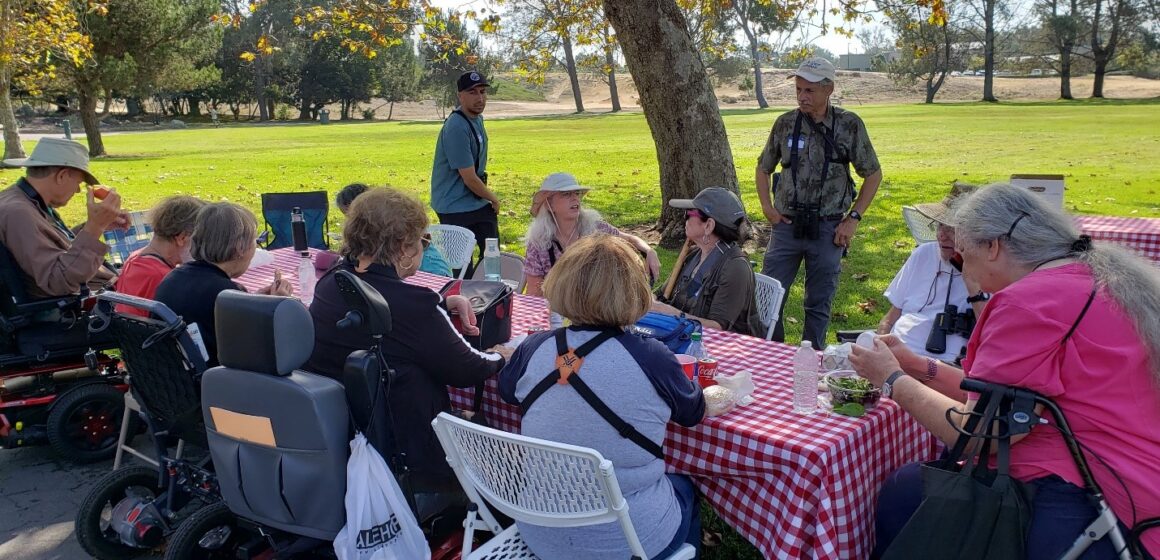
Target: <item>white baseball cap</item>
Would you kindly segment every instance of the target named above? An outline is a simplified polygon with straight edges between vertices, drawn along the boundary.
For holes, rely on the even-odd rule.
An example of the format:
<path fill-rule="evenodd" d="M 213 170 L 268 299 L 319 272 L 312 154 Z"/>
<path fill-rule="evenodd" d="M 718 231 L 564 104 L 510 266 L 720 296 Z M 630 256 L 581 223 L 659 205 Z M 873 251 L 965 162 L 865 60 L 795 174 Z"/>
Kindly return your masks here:
<path fill-rule="evenodd" d="M 812 83 L 820 82 L 824 80 L 836 81 L 836 69 L 830 61 L 821 57 L 811 57 L 802 63 L 792 77 L 800 77 Z"/>

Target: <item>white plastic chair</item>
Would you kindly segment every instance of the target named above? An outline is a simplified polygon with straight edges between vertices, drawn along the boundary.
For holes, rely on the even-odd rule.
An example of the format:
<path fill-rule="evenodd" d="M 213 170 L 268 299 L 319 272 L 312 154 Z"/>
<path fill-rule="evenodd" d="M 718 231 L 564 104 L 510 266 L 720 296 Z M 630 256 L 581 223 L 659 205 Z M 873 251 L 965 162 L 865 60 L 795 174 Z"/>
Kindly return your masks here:
<path fill-rule="evenodd" d="M 501 268 L 501 279 L 515 290 L 515 293 L 522 293 L 526 284 L 526 277 L 524 272 L 525 258 L 517 254 L 508 252 L 501 252 L 500 258 Z M 483 279 L 486 272 L 481 264 L 475 268 L 472 279 Z"/>
<path fill-rule="evenodd" d="M 471 261 L 477 243 L 474 233 L 464 227 L 442 224 L 432 224 L 427 229 L 432 238 L 432 242 L 446 258 L 451 269 L 460 271 L 457 277 L 461 279 L 465 278 L 467 268 Z"/>
<path fill-rule="evenodd" d="M 755 295 L 759 315 L 763 323 L 768 325 L 767 331 L 763 337 L 767 340 L 771 340 L 781 307 L 782 301 L 785 295 L 785 290 L 778 280 L 760 273 L 755 273 L 756 288 Z"/>
<path fill-rule="evenodd" d="M 915 240 L 917 245 L 935 241 L 937 237 L 937 225 L 934 221 L 920 213 L 913 206 L 902 206 L 902 214 L 905 222 L 912 236 Z"/>
<path fill-rule="evenodd" d="M 521 538 L 516 523 L 504 530 L 485 507 L 480 507 L 483 499 L 500 511 L 518 521 L 549 527 L 576 527 L 619 521 L 634 558 L 647 558 L 628 514 L 628 506 L 620 490 L 612 463 L 595 450 L 508 433 L 477 425 L 442 412 L 432 423 L 449 462 L 470 500 L 462 556 L 466 560 L 537 559 Z M 482 521 L 495 536 L 476 550 L 471 549 L 476 521 Z M 694 557 L 695 549 L 686 543 L 668 558 L 672 560 L 686 560 Z"/>

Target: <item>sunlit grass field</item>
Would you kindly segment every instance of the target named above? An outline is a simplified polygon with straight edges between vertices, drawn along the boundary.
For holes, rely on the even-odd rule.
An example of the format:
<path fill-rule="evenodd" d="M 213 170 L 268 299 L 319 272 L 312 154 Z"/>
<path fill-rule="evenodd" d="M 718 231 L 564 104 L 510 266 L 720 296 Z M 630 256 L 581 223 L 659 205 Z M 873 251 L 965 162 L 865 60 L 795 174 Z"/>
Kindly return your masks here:
<path fill-rule="evenodd" d="M 834 308 L 833 329 L 875 325 L 888 304 L 881 294 L 914 245 L 899 215 L 902 205 L 941 200 L 953 180 L 983 183 L 1002 181 L 1013 173 L 1063 173 L 1066 177 L 1065 205 L 1072 212 L 1160 218 L 1160 100 L 1000 104 L 899 105 L 852 107 L 865 121 L 883 167 L 885 180 L 846 259 Z M 168 194 L 189 193 L 210 200 L 231 200 L 259 211 L 259 193 L 325 189 L 332 193 L 349 182 L 393 185 L 425 200 L 438 122 L 250 125 L 109 135 L 104 138 L 110 156 L 93 163 L 93 171 L 106 184 L 117 187 L 130 210 L 146 209 Z M 521 253 L 531 196 L 547 173 L 567 170 L 595 189 L 585 201 L 617 226 L 642 226 L 655 221 L 660 203 L 655 147 L 642 114 L 629 113 L 488 120 L 490 184 L 502 197 L 501 234 L 507 248 Z M 724 112 L 743 199 L 753 220 L 763 221 L 753 184 L 754 164 L 774 119 L 784 108 Z M 788 342 L 796 343 L 800 334 L 801 290 L 799 281 L 786 306 Z M 754 553 L 736 539 L 729 540 L 706 556 L 713 558 L 749 557 Z M 78 199 L 62 212 L 70 224 L 83 218 L 83 203 Z M 0 181 L 10 184 L 21 172 L 3 169 Z M 332 229 L 339 230 L 340 215 L 332 210 Z M 675 253 L 661 250 L 667 269 Z M 751 257 L 760 263 L 760 251 Z"/>

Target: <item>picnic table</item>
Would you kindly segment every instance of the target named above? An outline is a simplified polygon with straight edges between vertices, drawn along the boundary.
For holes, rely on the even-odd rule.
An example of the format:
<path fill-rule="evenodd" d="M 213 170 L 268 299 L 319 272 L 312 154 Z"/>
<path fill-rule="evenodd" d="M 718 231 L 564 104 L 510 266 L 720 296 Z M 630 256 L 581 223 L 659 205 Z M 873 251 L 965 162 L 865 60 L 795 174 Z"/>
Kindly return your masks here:
<path fill-rule="evenodd" d="M 825 558 L 844 559 L 868 557 L 873 544 L 874 510 L 880 485 L 888 474 L 904 464 L 933 458 L 934 447 L 931 435 L 889 398 L 859 419 L 819 412 L 808 416 L 792 413 L 792 361 L 795 347 L 747 336 L 707 329 L 704 344 L 725 375 L 750 370 L 756 389 L 754 403 L 689 429 L 671 424 L 665 446 L 669 470 L 690 475 L 717 514 L 757 547 L 766 558 Z M 548 310 L 544 299 L 516 294 L 513 305 L 513 335 L 548 323 Z M 275 263 L 248 271 L 238 281 L 249 289 L 259 289 L 272 281 L 275 267 L 281 269 L 292 283 L 298 257 L 289 249 L 274 250 Z M 487 384 L 483 410 L 495 428 L 519 432 L 519 409 L 500 401 L 494 377 Z M 407 281 L 437 290 L 451 279 L 419 272 Z M 471 407 L 472 389 L 451 389 L 453 404 L 464 409 Z"/>
<path fill-rule="evenodd" d="M 1073 216 L 1079 228 L 1095 240 L 1117 243 L 1123 245 L 1160 265 L 1160 219 L 1105 216 L 1090 215 Z"/>

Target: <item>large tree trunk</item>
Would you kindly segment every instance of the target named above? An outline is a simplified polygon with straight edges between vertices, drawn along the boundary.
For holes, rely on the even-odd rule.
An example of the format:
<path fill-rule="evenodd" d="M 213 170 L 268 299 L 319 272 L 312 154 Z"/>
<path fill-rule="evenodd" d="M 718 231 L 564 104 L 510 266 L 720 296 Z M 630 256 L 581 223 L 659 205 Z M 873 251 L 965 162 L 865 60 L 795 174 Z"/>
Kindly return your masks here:
<path fill-rule="evenodd" d="M 582 113 L 586 110 L 584 108 L 576 64 L 573 51 L 571 36 L 565 33 L 562 38 L 566 69 L 568 74 L 572 90 L 577 113 Z"/>
<path fill-rule="evenodd" d="M 78 93 L 81 118 L 88 144 L 90 157 L 96 157 L 106 155 L 101 134 L 96 110 L 97 98 L 90 85 L 78 79 Z"/>
<path fill-rule="evenodd" d="M 1065 47 L 1060 49 L 1060 59 L 1061 99 L 1069 100 L 1074 99 L 1071 89 L 1071 47 Z"/>
<path fill-rule="evenodd" d="M 1104 98 L 1103 88 L 1104 90 L 1105 76 L 1109 60 L 1106 58 L 1101 58 L 1097 57 L 1095 61 L 1094 75 L 1092 95 L 1093 98 Z"/>
<path fill-rule="evenodd" d="M 984 49 L 985 64 L 984 67 L 985 74 L 982 101 L 991 102 L 996 102 L 997 100 L 993 92 L 995 48 L 995 11 L 997 0 L 984 0 L 984 20 L 985 26 Z"/>
<path fill-rule="evenodd" d="M 26 154 L 23 150 L 19 134 L 19 130 L 12 106 L 10 95 L 10 82 L 5 71 L 0 70 L 0 123 L 3 127 L 4 149 L 4 159 L 25 158 Z"/>
<path fill-rule="evenodd" d="M 694 48 L 684 17 L 674 0 L 603 0 L 606 17 L 616 30 L 627 64 L 639 93 L 640 101 L 656 146 L 662 201 L 657 227 L 662 233 L 662 244 L 676 248 L 684 239 L 684 213 L 668 206 L 668 200 L 675 198 L 690 198 L 705 187 L 718 186 L 737 192 L 738 185 L 730 147 L 715 95 L 698 52 Z"/>
<path fill-rule="evenodd" d="M 608 74 L 608 81 L 610 96 L 612 107 L 612 112 L 620 112 L 622 109 L 619 98 L 618 89 L 616 78 L 616 62 L 613 49 L 606 46 L 605 53 L 605 63 L 609 69 Z"/>

